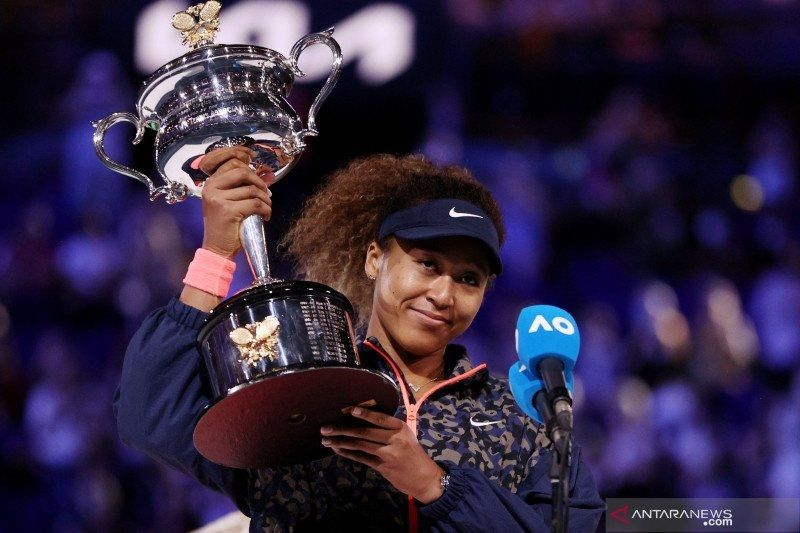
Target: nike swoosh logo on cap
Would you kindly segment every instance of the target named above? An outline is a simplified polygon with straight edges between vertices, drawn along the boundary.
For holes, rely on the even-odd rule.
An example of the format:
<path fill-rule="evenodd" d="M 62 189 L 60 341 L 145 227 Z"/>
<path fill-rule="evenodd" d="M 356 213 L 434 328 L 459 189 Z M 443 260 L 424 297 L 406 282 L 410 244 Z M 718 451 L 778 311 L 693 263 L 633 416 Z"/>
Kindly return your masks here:
<path fill-rule="evenodd" d="M 477 427 L 479 427 L 488 426 L 488 425 L 501 423 L 504 421 L 500 420 L 480 422 L 479 422 L 474 419 L 474 415 L 473 414 L 470 418 L 470 422 L 472 426 Z"/>
<path fill-rule="evenodd" d="M 449 212 L 449 216 L 453 218 L 466 217 L 484 218 L 482 216 L 474 214 L 457 212 L 453 206 Z"/>

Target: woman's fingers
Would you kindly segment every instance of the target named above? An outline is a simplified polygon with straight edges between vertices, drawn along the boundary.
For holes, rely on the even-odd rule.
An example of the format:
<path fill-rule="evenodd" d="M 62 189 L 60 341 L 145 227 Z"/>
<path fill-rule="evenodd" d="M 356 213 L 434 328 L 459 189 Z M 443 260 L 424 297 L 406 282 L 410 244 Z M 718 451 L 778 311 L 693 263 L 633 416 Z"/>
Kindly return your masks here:
<path fill-rule="evenodd" d="M 218 221 L 211 227 L 215 228 L 220 224 L 240 220 L 252 214 L 260 214 L 268 220 L 271 216 L 271 201 L 266 192 L 251 186 L 230 190 L 215 190 L 203 188 L 203 210 L 206 221 Z M 225 232 L 239 230 L 236 227 L 226 228 Z"/>
<path fill-rule="evenodd" d="M 356 438 L 381 444 L 388 443 L 390 438 L 396 432 L 388 430 L 371 427 L 358 427 L 336 426 L 322 426 L 321 433 L 326 436 L 340 436 Z"/>
<path fill-rule="evenodd" d="M 230 169 L 226 171 L 216 173 L 213 177 L 206 181 L 205 187 L 209 186 L 221 190 L 225 190 L 247 185 L 254 185 L 266 192 L 268 189 L 267 184 L 246 165 L 238 167 L 239 163 L 234 163 Z"/>
<path fill-rule="evenodd" d="M 250 168 L 247 162 L 245 162 L 238 158 L 231 158 L 222 163 L 215 171 L 215 177 L 228 172 L 235 169 L 245 169 Z"/>
<path fill-rule="evenodd" d="M 219 175 L 238 168 L 243 169 L 250 169 L 268 186 L 273 184 L 278 180 L 272 170 L 263 165 L 260 167 L 254 169 L 252 165 L 245 162 L 237 158 L 233 158 L 226 161 L 219 166 L 215 172 L 215 173 Z"/>
<path fill-rule="evenodd" d="M 323 438 L 322 441 L 323 446 L 334 448 L 360 451 L 379 458 L 382 449 L 385 445 L 380 444 L 373 442 L 364 440 L 343 437 L 339 438 Z"/>
<path fill-rule="evenodd" d="M 255 153 L 254 151 L 243 146 L 235 146 L 233 147 L 219 148 L 208 153 L 203 156 L 199 166 L 202 171 L 208 175 L 214 174 L 222 164 L 231 159 L 236 159 L 248 165 L 250 160 Z"/>
<path fill-rule="evenodd" d="M 366 421 L 378 427 L 393 430 L 397 430 L 403 428 L 404 422 L 392 416 L 362 407 L 354 407 L 350 414 L 355 417 Z"/>
<path fill-rule="evenodd" d="M 233 201 L 245 200 L 253 198 L 260 200 L 266 204 L 271 206 L 271 193 L 269 190 L 265 190 L 255 185 L 244 185 L 233 189 L 221 190 L 219 195 L 226 200 Z"/>
<path fill-rule="evenodd" d="M 216 213 L 222 216 L 222 220 L 239 220 L 253 214 L 259 214 L 267 219 L 271 218 L 271 193 L 262 179 L 257 176 L 247 165 L 237 158 L 231 158 L 221 165 L 218 171 L 206 181 L 202 191 L 202 195 L 204 199 L 204 214 L 210 220 Z"/>
<path fill-rule="evenodd" d="M 236 218 L 243 219 L 251 215 L 256 214 L 260 215 L 267 220 L 271 217 L 271 205 L 258 198 L 249 198 L 241 200 L 226 202 L 229 212 Z"/>
<path fill-rule="evenodd" d="M 376 469 L 380 467 L 381 461 L 375 456 L 359 451 L 340 448 L 336 447 L 332 447 L 332 450 L 338 455 L 355 461 L 366 465 L 372 468 Z"/>

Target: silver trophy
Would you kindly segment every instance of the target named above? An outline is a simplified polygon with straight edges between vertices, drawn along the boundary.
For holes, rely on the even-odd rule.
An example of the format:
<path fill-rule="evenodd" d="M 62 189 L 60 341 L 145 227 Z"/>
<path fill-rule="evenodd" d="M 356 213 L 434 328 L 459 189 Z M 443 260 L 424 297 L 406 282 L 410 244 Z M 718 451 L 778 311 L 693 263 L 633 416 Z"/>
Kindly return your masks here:
<path fill-rule="evenodd" d="M 264 220 L 257 214 L 243 220 L 240 237 L 255 280 L 252 286 L 219 304 L 208 317 L 198 337 L 198 346 L 204 357 L 213 394 L 212 402 L 194 428 L 194 442 L 199 451 L 212 461 L 238 468 L 254 468 L 307 461 L 329 453 L 319 442 L 320 425 L 341 422 L 347 407 L 361 404 L 393 414 L 399 402 L 399 389 L 387 375 L 362 363 L 356 348 L 352 306 L 345 296 L 324 285 L 307 281 L 273 279 L 270 274 Z M 146 184 L 152 201 L 163 194 L 169 204 L 200 196 L 206 176 L 199 168 L 199 160 L 210 151 L 223 146 L 245 145 L 257 152 L 250 165 L 258 174 L 268 169 L 280 180 L 293 167 L 305 146 L 305 138 L 317 135 L 315 115 L 337 81 L 342 64 L 341 48 L 332 37 L 333 30 L 306 35 L 294 44 L 288 58 L 275 51 L 260 46 L 212 44 L 219 25 L 220 2 L 211 0 L 175 14 L 172 23 L 193 50 L 156 70 L 142 85 L 136 106 L 138 114 L 118 111 L 94 123 L 93 143 L 99 158 L 109 168 Z M 155 131 L 155 163 L 163 185 L 156 186 L 146 174 L 110 159 L 102 143 L 108 129 L 124 121 L 136 126 L 135 145 L 141 141 L 146 127 Z M 304 48 L 317 43 L 326 45 L 333 54 L 332 69 L 310 108 L 306 126 L 286 100 L 296 76 L 304 76 L 296 64 Z"/>
<path fill-rule="evenodd" d="M 175 14 L 172 22 L 192 51 L 158 69 L 143 83 L 136 106 L 138 114 L 123 112 L 114 113 L 94 123 L 93 141 L 98 156 L 108 168 L 141 181 L 148 186 L 151 200 L 163 194 L 168 204 L 179 202 L 190 196 L 200 196 L 205 176 L 195 164 L 202 155 L 217 147 L 247 144 L 259 154 L 252 163 L 255 169 L 263 165 L 269 168 L 279 180 L 293 167 L 306 145 L 305 138 L 318 135 L 315 118 L 318 110 L 335 85 L 340 73 L 342 58 L 340 46 L 332 37 L 333 29 L 305 36 L 294 44 L 288 58 L 273 50 L 253 45 L 213 45 L 219 22 L 220 2 L 209 1 Z M 146 174 L 112 160 L 105 151 L 103 141 L 107 130 L 120 122 L 130 122 L 137 128 L 133 144 L 140 143 L 146 127 L 155 131 L 155 164 L 164 184 L 157 187 Z M 328 78 L 310 108 L 306 127 L 286 99 L 296 76 L 305 75 L 296 64 L 305 47 L 318 43 L 328 46 L 333 54 L 333 63 Z M 255 278 L 261 281 L 270 281 L 270 274 L 262 218 L 253 215 L 243 223 L 242 241 Z"/>

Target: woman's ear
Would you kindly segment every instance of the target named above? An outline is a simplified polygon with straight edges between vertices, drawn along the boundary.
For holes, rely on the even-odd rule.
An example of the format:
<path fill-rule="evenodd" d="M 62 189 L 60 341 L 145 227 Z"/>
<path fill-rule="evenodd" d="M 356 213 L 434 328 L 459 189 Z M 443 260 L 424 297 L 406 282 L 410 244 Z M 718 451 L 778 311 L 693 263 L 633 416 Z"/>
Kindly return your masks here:
<path fill-rule="evenodd" d="M 366 254 L 364 268 L 366 276 L 373 280 L 377 278 L 379 271 L 379 267 L 384 255 L 384 252 L 377 241 L 372 241 L 368 247 Z"/>

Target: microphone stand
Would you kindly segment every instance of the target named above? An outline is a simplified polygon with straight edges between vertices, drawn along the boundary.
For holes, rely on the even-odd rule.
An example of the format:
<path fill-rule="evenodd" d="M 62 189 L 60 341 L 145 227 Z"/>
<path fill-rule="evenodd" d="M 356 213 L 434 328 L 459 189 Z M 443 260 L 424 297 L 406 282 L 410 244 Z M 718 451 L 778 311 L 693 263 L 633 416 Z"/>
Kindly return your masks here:
<path fill-rule="evenodd" d="M 566 533 L 568 529 L 569 487 L 569 477 L 572 449 L 572 436 L 570 432 L 555 427 L 551 433 L 562 433 L 559 440 L 561 444 L 559 446 L 554 439 L 554 447 L 555 451 L 552 458 L 550 473 L 550 478 L 552 490 L 552 506 L 551 529 L 552 533 Z"/>
<path fill-rule="evenodd" d="M 568 529 L 569 487 L 569 475 L 572 457 L 572 415 L 570 410 L 571 402 L 561 398 L 555 399 L 555 415 L 548 399 L 548 394 L 542 391 L 534 396 L 534 404 L 546 422 L 546 428 L 554 449 L 549 476 L 551 484 L 552 502 L 551 529 L 552 533 L 566 533 Z"/>

